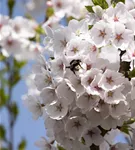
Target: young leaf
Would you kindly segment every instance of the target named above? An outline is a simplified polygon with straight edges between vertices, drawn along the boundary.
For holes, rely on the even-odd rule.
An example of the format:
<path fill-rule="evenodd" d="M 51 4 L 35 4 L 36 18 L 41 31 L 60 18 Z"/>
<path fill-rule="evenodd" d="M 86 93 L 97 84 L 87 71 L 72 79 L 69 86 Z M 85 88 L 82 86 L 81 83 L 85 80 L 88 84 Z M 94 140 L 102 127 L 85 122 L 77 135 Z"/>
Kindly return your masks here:
<path fill-rule="evenodd" d="M 125 125 L 121 127 L 120 130 L 125 133 L 128 134 L 129 134 L 129 131 L 128 126 Z"/>
<path fill-rule="evenodd" d="M 14 65 L 16 69 L 22 69 L 20 68 L 25 67 L 23 66 L 27 63 L 24 61 L 17 61 L 15 58 L 14 61 Z"/>
<path fill-rule="evenodd" d="M 40 25 L 34 30 L 39 34 L 45 34 L 45 33 L 41 25 Z"/>
<path fill-rule="evenodd" d="M 6 148 L 2 147 L 0 150 L 8 150 L 8 148 Z"/>
<path fill-rule="evenodd" d="M 26 146 L 26 140 L 24 138 L 19 144 L 18 146 L 18 150 L 25 150 Z"/>
<path fill-rule="evenodd" d="M 12 103 L 13 104 L 9 107 L 11 107 L 11 111 L 15 119 L 16 119 L 19 113 L 19 110 L 16 102 Z"/>
<path fill-rule="evenodd" d="M 89 12 L 94 13 L 93 9 L 91 8 L 94 6 L 85 6 L 88 11 Z"/>
<path fill-rule="evenodd" d="M 0 140 L 4 140 L 5 138 L 6 133 L 5 129 L 3 125 L 0 125 Z"/>
<path fill-rule="evenodd" d="M 1 107 L 6 104 L 6 102 L 8 98 L 3 88 L 0 88 L 0 107 Z"/>
<path fill-rule="evenodd" d="M 66 150 L 64 148 L 58 145 L 57 146 L 58 150 Z"/>
<path fill-rule="evenodd" d="M 111 4 L 114 6 L 117 6 L 115 5 L 119 2 L 121 2 L 125 3 L 125 0 L 111 0 Z"/>
<path fill-rule="evenodd" d="M 109 7 L 107 2 L 105 1 L 107 0 L 92 0 L 92 1 L 94 5 L 98 5 L 104 9 L 107 9 Z"/>
<path fill-rule="evenodd" d="M 135 77 L 135 69 L 131 70 L 133 71 L 129 71 L 129 77 L 131 78 Z"/>
<path fill-rule="evenodd" d="M 20 81 L 21 77 L 18 71 L 17 71 L 15 72 L 14 73 L 11 79 L 10 78 L 11 82 L 11 84 L 10 82 L 11 86 L 14 86 L 15 85 Z"/>
<path fill-rule="evenodd" d="M 48 7 L 46 11 L 46 17 L 48 18 L 54 15 L 54 11 L 52 7 Z"/>

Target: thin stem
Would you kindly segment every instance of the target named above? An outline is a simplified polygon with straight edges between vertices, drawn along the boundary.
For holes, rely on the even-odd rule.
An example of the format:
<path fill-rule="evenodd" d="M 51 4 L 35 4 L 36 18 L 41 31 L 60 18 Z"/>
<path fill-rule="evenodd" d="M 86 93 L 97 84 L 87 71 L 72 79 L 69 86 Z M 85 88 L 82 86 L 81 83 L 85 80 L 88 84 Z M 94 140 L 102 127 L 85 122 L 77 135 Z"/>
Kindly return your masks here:
<path fill-rule="evenodd" d="M 14 144 L 13 146 L 14 142 L 14 135 L 13 131 L 14 125 L 14 120 L 13 115 L 11 110 L 12 100 L 12 93 L 13 89 L 12 84 L 12 79 L 13 67 L 12 62 L 13 64 L 13 57 L 11 56 L 9 60 L 7 60 L 6 64 L 8 72 L 8 98 L 7 102 L 6 107 L 8 111 L 8 116 L 9 120 L 8 118 L 9 124 L 9 150 L 13 150 L 14 148 Z"/>

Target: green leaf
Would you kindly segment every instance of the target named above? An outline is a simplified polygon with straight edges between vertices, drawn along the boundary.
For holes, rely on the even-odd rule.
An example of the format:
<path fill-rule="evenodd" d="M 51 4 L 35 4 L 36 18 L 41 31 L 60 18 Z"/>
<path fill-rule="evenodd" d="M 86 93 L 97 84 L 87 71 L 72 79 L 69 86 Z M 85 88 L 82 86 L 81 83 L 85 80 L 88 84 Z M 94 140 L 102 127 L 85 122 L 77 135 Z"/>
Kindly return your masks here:
<path fill-rule="evenodd" d="M 20 68 L 25 67 L 23 66 L 27 63 L 24 61 L 17 61 L 15 58 L 14 61 L 14 67 L 17 69 L 22 69 Z"/>
<path fill-rule="evenodd" d="M 124 125 L 120 128 L 121 131 L 127 134 L 129 134 L 129 131 L 128 126 Z"/>
<path fill-rule="evenodd" d="M 6 131 L 3 125 L 0 125 L 0 140 L 4 140 L 5 139 Z"/>
<path fill-rule="evenodd" d="M 35 30 L 38 34 L 45 34 L 44 30 L 40 24 Z"/>
<path fill-rule="evenodd" d="M 93 26 L 94 25 L 88 25 L 88 30 L 90 30 Z"/>
<path fill-rule="evenodd" d="M 12 17 L 13 9 L 15 4 L 15 0 L 8 0 L 7 4 L 8 6 L 9 12 L 9 16 Z"/>
<path fill-rule="evenodd" d="M 7 68 L 6 67 L 2 69 L 1 68 L 0 72 L 1 86 L 2 89 L 5 85 L 8 85 L 8 81 L 5 76 L 5 75 L 7 72 Z"/>
<path fill-rule="evenodd" d="M 64 148 L 58 145 L 57 146 L 58 150 L 66 150 Z"/>
<path fill-rule="evenodd" d="M 6 104 L 8 97 L 5 92 L 3 88 L 0 88 L 0 107 L 4 106 Z"/>
<path fill-rule="evenodd" d="M 46 11 L 46 18 L 48 18 L 54 15 L 54 9 L 52 7 L 48 7 Z"/>
<path fill-rule="evenodd" d="M 129 77 L 131 78 L 135 77 L 135 69 L 131 70 L 133 71 L 129 71 Z"/>
<path fill-rule="evenodd" d="M 125 0 L 111 0 L 111 4 L 115 7 L 118 2 L 126 3 L 125 2 Z"/>
<path fill-rule="evenodd" d="M 94 13 L 93 9 L 91 8 L 94 6 L 85 6 L 88 11 L 89 12 Z"/>
<path fill-rule="evenodd" d="M 6 148 L 2 147 L 0 150 L 8 150 L 8 148 Z"/>
<path fill-rule="evenodd" d="M 25 150 L 26 146 L 26 140 L 24 138 L 19 144 L 18 146 L 18 150 Z"/>
<path fill-rule="evenodd" d="M 104 9 L 107 9 L 109 7 L 107 2 L 105 1 L 107 0 L 92 0 L 92 1 L 94 5 L 98 5 Z"/>
<path fill-rule="evenodd" d="M 135 121 L 134 117 L 133 119 L 132 117 L 131 119 L 125 122 L 124 125 L 129 125 L 134 123 Z"/>
<path fill-rule="evenodd" d="M 21 79 L 21 77 L 18 71 L 15 71 L 13 74 L 12 78 L 10 79 L 11 83 L 10 82 L 11 86 L 15 86 Z"/>
<path fill-rule="evenodd" d="M 82 136 L 81 141 L 85 146 L 85 140 Z"/>
<path fill-rule="evenodd" d="M 14 119 L 16 119 L 19 113 L 19 110 L 16 102 L 13 102 L 11 106 L 10 107 L 11 111 L 13 115 Z"/>
<path fill-rule="evenodd" d="M 0 61 L 5 61 L 6 57 L 1 54 L 3 53 L 0 53 Z"/>

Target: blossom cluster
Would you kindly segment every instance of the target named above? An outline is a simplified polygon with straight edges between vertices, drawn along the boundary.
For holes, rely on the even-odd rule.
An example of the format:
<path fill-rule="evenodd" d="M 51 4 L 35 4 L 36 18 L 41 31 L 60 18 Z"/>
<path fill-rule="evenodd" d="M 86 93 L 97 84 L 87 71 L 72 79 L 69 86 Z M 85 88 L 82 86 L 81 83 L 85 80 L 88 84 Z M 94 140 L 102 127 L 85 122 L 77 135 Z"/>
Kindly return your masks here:
<path fill-rule="evenodd" d="M 66 16 L 68 18 L 72 17 L 78 19 L 84 18 L 87 12 L 87 9 L 86 11 L 85 6 L 92 4 L 92 2 L 88 0 L 75 0 L 74 2 L 71 0 L 39 0 L 40 1 L 34 0 L 29 0 L 25 5 L 26 8 L 29 14 L 30 13 L 34 18 L 35 14 L 37 15 L 46 13 L 45 12 L 45 10 L 50 12 L 51 10 L 52 14 L 53 15 L 49 16 L 49 17 L 45 23 L 47 25 L 51 26 L 51 27 L 56 29 L 59 25 L 59 21 L 60 22 L 62 18 Z"/>
<path fill-rule="evenodd" d="M 127 75 L 128 71 L 132 71 L 135 67 L 135 42 L 134 38 L 135 34 L 135 9 L 128 10 L 123 3 L 119 2 L 115 7 L 111 6 L 105 10 L 98 6 L 93 6 L 93 12 L 89 13 L 86 18 L 80 21 L 74 20 L 70 21 L 67 27 L 61 27 L 57 30 L 53 30 L 47 26 L 45 28 L 45 32 L 47 36 L 44 41 L 47 57 L 41 56 L 38 61 L 33 67 L 32 78 L 38 94 L 29 94 L 24 97 L 24 103 L 33 114 L 34 118 L 37 119 L 42 115 L 45 121 L 45 126 L 48 138 L 48 141 L 44 139 L 36 144 L 42 148 L 49 150 L 55 150 L 57 144 L 68 150 L 88 150 L 94 146 L 99 146 L 101 150 L 117 149 L 118 150 L 126 150 L 133 149 L 133 140 L 130 144 L 116 143 L 110 142 L 115 136 L 109 139 L 109 135 L 113 132 L 120 132 L 119 128 L 127 121 L 131 118 L 135 118 L 135 77 L 132 78 Z M 125 70 L 125 64 L 128 64 L 129 70 Z"/>
<path fill-rule="evenodd" d="M 43 49 L 40 45 L 39 43 L 32 42 L 30 39 L 34 38 L 36 35 L 36 28 L 38 27 L 38 23 L 36 21 L 27 19 L 23 17 L 19 16 L 15 17 L 14 19 L 10 19 L 8 16 L 0 15 L 0 41 L 1 53 L 6 57 L 13 56 L 18 60 L 27 60 L 35 58 L 35 57 L 38 53 L 43 51 Z"/>

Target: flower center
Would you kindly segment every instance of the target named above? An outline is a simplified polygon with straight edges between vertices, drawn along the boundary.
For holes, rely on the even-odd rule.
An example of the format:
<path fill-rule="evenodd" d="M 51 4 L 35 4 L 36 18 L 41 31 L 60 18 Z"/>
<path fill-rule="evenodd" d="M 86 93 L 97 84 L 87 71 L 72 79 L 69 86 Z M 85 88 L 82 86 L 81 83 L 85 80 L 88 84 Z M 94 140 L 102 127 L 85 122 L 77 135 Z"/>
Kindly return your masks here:
<path fill-rule="evenodd" d="M 113 97 L 113 94 L 115 94 L 111 91 L 108 92 L 108 97 Z"/>
<path fill-rule="evenodd" d="M 92 132 L 94 131 L 88 130 L 87 135 L 89 135 L 91 137 L 96 133 Z"/>
<path fill-rule="evenodd" d="M 93 48 L 91 48 L 94 53 L 97 49 L 95 45 L 93 46 L 91 47 Z"/>
<path fill-rule="evenodd" d="M 123 39 L 122 34 L 116 34 L 116 37 L 115 38 L 118 42 Z"/>
<path fill-rule="evenodd" d="M 112 78 L 113 77 L 106 77 L 106 80 L 108 84 L 110 84 L 114 82 Z"/>
<path fill-rule="evenodd" d="M 104 38 L 106 34 L 104 29 L 103 31 L 101 30 L 98 31 L 100 32 L 99 36 L 100 38 L 100 36 Z"/>
<path fill-rule="evenodd" d="M 89 83 L 87 84 L 91 84 L 91 83 L 93 80 L 90 76 L 87 82 Z"/>
<path fill-rule="evenodd" d="M 60 104 L 56 106 L 57 110 L 57 111 L 61 112 L 63 108 L 61 104 Z"/>
<path fill-rule="evenodd" d="M 79 121 L 78 121 L 74 122 L 73 128 L 74 127 L 76 127 L 78 129 L 80 129 L 78 128 L 82 126 L 81 125 Z"/>
<path fill-rule="evenodd" d="M 62 40 L 60 41 L 62 46 L 65 47 L 66 47 L 67 42 L 65 38 L 64 40 Z"/>
<path fill-rule="evenodd" d="M 57 7 L 60 8 L 62 7 L 62 4 L 59 0 L 56 4 Z"/>
<path fill-rule="evenodd" d="M 78 51 L 78 48 L 77 47 L 73 47 L 73 49 L 71 51 L 75 53 L 79 52 Z"/>
<path fill-rule="evenodd" d="M 132 57 L 135 57 L 135 49 L 133 53 L 132 52 Z"/>
<path fill-rule="evenodd" d="M 59 63 L 59 69 L 62 70 L 63 70 L 64 65 L 63 64 L 62 62 L 60 65 Z"/>
<path fill-rule="evenodd" d="M 10 46 L 14 45 L 13 44 L 13 40 L 12 39 L 8 39 L 7 41 L 7 45 Z"/>
<path fill-rule="evenodd" d="M 114 19 L 114 23 L 115 22 L 119 21 L 117 16 L 115 14 L 113 21 Z"/>
<path fill-rule="evenodd" d="M 90 70 L 92 66 L 90 65 L 92 64 L 86 64 L 86 69 L 89 70 Z"/>

